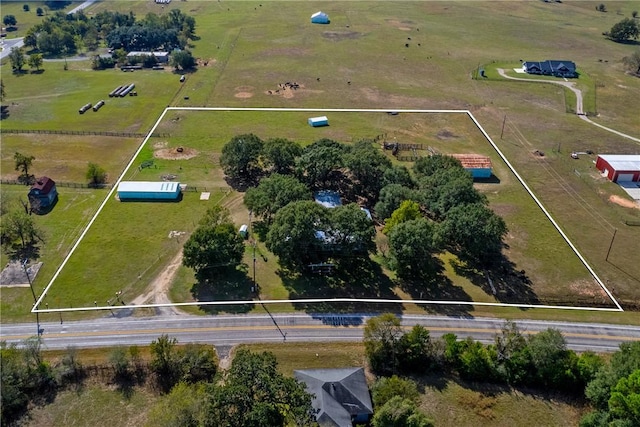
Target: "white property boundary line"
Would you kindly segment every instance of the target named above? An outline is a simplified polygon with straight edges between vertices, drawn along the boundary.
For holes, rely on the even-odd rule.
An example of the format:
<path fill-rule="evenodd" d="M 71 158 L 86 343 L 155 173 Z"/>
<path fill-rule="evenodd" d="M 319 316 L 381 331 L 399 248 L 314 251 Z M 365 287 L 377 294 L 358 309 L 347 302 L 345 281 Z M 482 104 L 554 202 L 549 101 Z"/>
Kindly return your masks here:
<path fill-rule="evenodd" d="M 222 107 L 166 107 L 137 150 L 77 240 L 32 308 L 31 313 L 43 313 L 145 308 L 193 306 L 263 304 L 296 303 L 354 302 L 369 303 L 385 303 L 390 304 L 407 303 L 431 305 L 457 305 L 552 309 L 619 312 L 624 311 L 612 294 L 531 190 L 473 115 L 470 111 L 466 110 L 378 109 L 332 109 L 303 108 L 299 109 L 287 108 L 244 108 Z M 546 216 L 597 282 L 613 302 L 617 308 L 560 306 L 479 302 L 467 301 L 445 301 L 423 300 L 367 299 L 337 298 L 325 299 L 271 300 L 221 301 L 177 303 L 130 305 L 75 308 L 47 309 L 43 310 L 37 309 L 58 276 L 106 204 L 110 199 L 120 183 L 168 111 L 235 111 L 310 112 L 379 113 L 387 113 L 391 111 L 399 113 L 463 113 L 467 114 Z"/>

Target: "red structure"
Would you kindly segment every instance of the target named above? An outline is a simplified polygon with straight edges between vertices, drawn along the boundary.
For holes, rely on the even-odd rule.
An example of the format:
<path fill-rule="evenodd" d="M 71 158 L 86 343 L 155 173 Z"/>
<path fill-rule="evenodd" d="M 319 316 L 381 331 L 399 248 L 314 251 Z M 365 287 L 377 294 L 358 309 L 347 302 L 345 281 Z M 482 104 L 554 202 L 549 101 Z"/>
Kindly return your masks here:
<path fill-rule="evenodd" d="M 640 182 L 640 155 L 598 155 L 596 162 L 596 168 L 612 182 Z"/>

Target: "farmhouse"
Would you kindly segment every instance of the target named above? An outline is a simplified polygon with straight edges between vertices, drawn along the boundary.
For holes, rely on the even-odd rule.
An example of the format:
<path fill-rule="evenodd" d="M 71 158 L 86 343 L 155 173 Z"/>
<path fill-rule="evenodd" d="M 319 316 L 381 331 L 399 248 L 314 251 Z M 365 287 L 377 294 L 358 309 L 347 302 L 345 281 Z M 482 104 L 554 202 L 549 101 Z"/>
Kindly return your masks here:
<path fill-rule="evenodd" d="M 318 11 L 311 16 L 311 23 L 322 24 L 329 24 L 330 21 L 328 16 L 325 12 Z"/>
<path fill-rule="evenodd" d="M 169 63 L 169 52 L 154 52 L 136 51 L 132 51 L 127 54 L 127 58 L 130 59 L 135 57 L 154 56 L 159 63 Z"/>
<path fill-rule="evenodd" d="M 55 183 L 53 180 L 45 176 L 37 179 L 30 189 L 28 196 L 30 204 L 34 210 L 46 210 L 54 205 L 58 195 Z"/>
<path fill-rule="evenodd" d="M 176 182 L 166 182 L 124 181 L 119 184 L 117 191 L 118 197 L 120 201 L 178 201 L 180 197 L 181 193 L 180 183 Z"/>
<path fill-rule="evenodd" d="M 606 155 L 598 155 L 596 162 L 596 168 L 606 177 L 613 182 L 640 182 L 640 155 L 622 155 L 608 154 Z"/>
<path fill-rule="evenodd" d="M 574 62 L 566 60 L 546 60 L 544 61 L 527 61 L 523 63 L 523 70 L 528 74 L 551 75 L 559 77 L 577 77 L 576 66 Z"/>
<path fill-rule="evenodd" d="M 492 173 L 492 164 L 490 158 L 486 156 L 475 154 L 452 154 L 451 156 L 459 160 L 461 163 L 464 169 L 471 173 L 473 178 L 490 178 Z"/>
<path fill-rule="evenodd" d="M 372 404 L 364 373 L 363 368 L 347 368 L 343 369 L 319 369 L 294 371 L 294 377 L 306 384 L 307 391 L 315 396 L 312 402 L 313 407 L 317 410 L 316 420 L 320 426 L 345 427 L 351 427 L 355 424 L 367 423 L 373 413 Z"/>

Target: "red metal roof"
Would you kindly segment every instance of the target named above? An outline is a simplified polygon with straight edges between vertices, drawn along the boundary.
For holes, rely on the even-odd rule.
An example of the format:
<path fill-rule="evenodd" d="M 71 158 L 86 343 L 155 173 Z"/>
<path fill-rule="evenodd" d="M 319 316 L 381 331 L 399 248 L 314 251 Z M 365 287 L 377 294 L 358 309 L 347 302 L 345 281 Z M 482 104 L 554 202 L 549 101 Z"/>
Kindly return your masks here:
<path fill-rule="evenodd" d="M 491 168 L 492 164 L 490 158 L 486 156 L 475 154 L 451 154 L 451 156 L 459 160 L 465 169 L 474 168 Z"/>
<path fill-rule="evenodd" d="M 45 176 L 44 177 L 38 178 L 34 184 L 32 185 L 31 190 L 37 190 L 42 194 L 48 194 L 51 189 L 55 186 L 55 182 L 51 179 Z"/>

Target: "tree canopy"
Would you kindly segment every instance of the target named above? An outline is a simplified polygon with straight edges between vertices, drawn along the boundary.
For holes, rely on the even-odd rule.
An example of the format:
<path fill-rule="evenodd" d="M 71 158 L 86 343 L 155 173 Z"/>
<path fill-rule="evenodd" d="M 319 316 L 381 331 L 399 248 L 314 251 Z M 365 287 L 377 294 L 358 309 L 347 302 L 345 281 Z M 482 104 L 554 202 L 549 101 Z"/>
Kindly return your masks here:
<path fill-rule="evenodd" d="M 266 167 L 270 167 L 274 173 L 285 174 L 292 173 L 295 165 L 296 160 L 302 153 L 303 150 L 299 143 L 283 138 L 271 138 L 264 143 L 263 152 Z"/>
<path fill-rule="evenodd" d="M 640 35 L 640 28 L 637 21 L 633 18 L 624 18 L 624 19 L 613 25 L 611 29 L 607 34 L 609 38 L 617 42 L 624 42 L 633 39 L 637 39 Z"/>
<path fill-rule="evenodd" d="M 183 265 L 194 269 L 198 280 L 202 280 L 206 277 L 213 275 L 218 271 L 224 271 L 230 269 L 234 269 L 241 263 L 244 252 L 244 241 L 231 221 L 227 210 L 218 206 L 209 209 L 200 224 L 186 242 L 183 249 Z"/>
<path fill-rule="evenodd" d="M 259 137 L 253 134 L 242 134 L 234 137 L 223 146 L 220 161 L 224 173 L 232 179 L 242 182 L 252 182 L 256 179 L 260 172 L 259 163 L 260 156 L 262 153 L 264 143 Z"/>
<path fill-rule="evenodd" d="M 277 362 L 273 354 L 265 352 L 261 353 L 253 353 L 246 349 L 239 349 L 235 354 L 229 370 L 224 373 L 220 382 L 208 386 L 204 409 L 204 426 L 227 427 L 245 426 L 252 427 L 273 427 L 290 425 L 309 426 L 314 423 L 314 411 L 311 405 L 311 396 L 306 391 L 305 385 L 293 378 L 284 376 L 277 370 Z"/>
<path fill-rule="evenodd" d="M 280 209 L 292 202 L 311 199 L 311 192 L 306 186 L 293 176 L 275 173 L 267 177 L 262 179 L 257 187 L 249 188 L 246 192 L 244 198 L 245 205 L 255 214 L 262 217 L 268 223 L 270 223 L 274 214 Z"/>
<path fill-rule="evenodd" d="M 436 245 L 434 237 L 435 228 L 431 221 L 423 217 L 416 219 L 402 222 L 393 227 L 389 235 L 389 259 L 390 267 L 394 269 L 399 277 L 405 279 L 409 280 L 428 277 L 434 273 L 438 264 L 435 255 L 439 251 L 439 247 Z"/>

